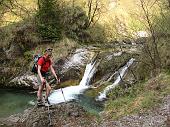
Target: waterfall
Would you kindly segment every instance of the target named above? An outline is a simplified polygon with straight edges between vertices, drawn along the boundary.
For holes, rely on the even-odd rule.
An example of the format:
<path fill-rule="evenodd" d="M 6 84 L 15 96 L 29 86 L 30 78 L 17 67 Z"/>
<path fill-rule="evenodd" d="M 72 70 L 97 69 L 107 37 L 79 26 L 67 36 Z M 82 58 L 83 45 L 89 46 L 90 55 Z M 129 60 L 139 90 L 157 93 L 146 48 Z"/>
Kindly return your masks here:
<path fill-rule="evenodd" d="M 89 84 L 91 80 L 91 79 L 96 71 L 96 68 L 99 64 L 99 62 L 95 62 L 97 61 L 93 62 L 92 62 L 86 65 L 86 69 L 85 70 L 84 75 L 79 85 L 75 86 L 71 86 L 63 88 L 61 88 L 52 92 L 49 97 L 49 100 L 51 104 L 56 104 L 61 103 L 66 101 L 70 101 L 76 99 L 78 95 L 85 91 L 85 90 L 89 88 Z"/>
<path fill-rule="evenodd" d="M 97 66 L 100 64 L 95 62 L 97 61 L 93 62 L 89 64 L 86 65 L 86 67 L 84 75 L 79 85 L 80 86 L 84 87 L 88 87 L 89 83 L 90 83 L 91 79 L 96 71 L 96 66 Z"/>
<path fill-rule="evenodd" d="M 122 78 L 125 74 L 128 69 L 133 63 L 135 59 L 133 58 L 131 58 L 126 64 L 126 65 L 119 69 L 116 73 L 118 73 L 118 75 L 116 79 L 113 84 L 106 87 L 103 92 L 99 93 L 101 94 L 96 98 L 97 101 L 101 101 L 105 99 L 106 97 L 107 92 L 108 92 L 112 89 L 116 87 L 114 86 L 117 86 L 119 82 L 120 82 Z"/>

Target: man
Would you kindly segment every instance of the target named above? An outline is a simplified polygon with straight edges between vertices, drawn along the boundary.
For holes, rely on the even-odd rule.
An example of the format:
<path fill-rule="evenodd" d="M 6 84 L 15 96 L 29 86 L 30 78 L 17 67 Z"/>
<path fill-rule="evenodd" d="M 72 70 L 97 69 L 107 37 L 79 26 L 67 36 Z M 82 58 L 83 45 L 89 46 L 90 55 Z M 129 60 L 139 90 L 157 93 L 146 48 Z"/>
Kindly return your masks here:
<path fill-rule="evenodd" d="M 47 73 L 49 69 L 49 67 L 52 73 L 56 79 L 59 84 L 60 80 L 59 78 L 58 78 L 52 65 L 52 61 L 51 58 L 52 54 L 52 50 L 53 49 L 49 48 L 45 50 L 44 56 L 39 59 L 37 65 L 38 63 L 38 77 L 41 83 L 41 86 L 40 84 L 38 89 L 37 96 L 37 103 L 38 105 L 42 105 L 42 92 L 45 87 L 46 89 L 45 104 L 46 105 L 48 105 L 49 104 L 48 97 L 50 93 L 51 89 L 51 86 L 48 84 L 47 79 Z"/>

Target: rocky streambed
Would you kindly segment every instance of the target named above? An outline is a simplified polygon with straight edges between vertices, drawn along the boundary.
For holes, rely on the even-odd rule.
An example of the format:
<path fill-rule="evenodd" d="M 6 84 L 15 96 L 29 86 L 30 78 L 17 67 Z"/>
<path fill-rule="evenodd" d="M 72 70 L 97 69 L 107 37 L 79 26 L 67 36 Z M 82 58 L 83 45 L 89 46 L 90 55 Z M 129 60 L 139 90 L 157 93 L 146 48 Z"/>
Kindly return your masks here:
<path fill-rule="evenodd" d="M 50 107 L 51 122 L 53 127 L 60 127 L 64 126 L 71 127 L 88 126 L 92 126 L 97 125 L 97 120 L 94 116 L 90 115 L 81 107 L 76 103 L 75 102 L 71 102 L 69 103 L 64 103 L 52 106 L 53 107 Z M 23 127 L 47 127 L 49 123 L 48 110 L 48 108 L 46 107 L 38 107 L 40 108 L 35 107 L 34 108 L 25 110 L 24 114 L 22 115 L 20 114 L 8 117 L 9 118 L 3 119 L 1 121 L 1 126 L 7 126 Z"/>

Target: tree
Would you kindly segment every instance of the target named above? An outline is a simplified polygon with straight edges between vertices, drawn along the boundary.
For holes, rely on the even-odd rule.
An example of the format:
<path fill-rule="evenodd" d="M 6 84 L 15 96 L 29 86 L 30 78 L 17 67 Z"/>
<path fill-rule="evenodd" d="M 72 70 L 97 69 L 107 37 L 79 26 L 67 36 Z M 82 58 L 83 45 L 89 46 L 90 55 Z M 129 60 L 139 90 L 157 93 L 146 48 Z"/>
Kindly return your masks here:
<path fill-rule="evenodd" d="M 37 16 L 37 21 L 38 31 L 43 39 L 46 40 L 57 40 L 61 39 L 61 31 L 60 16 L 59 9 L 57 7 L 56 1 L 54 0 L 38 0 L 38 6 L 39 10 Z"/>
<path fill-rule="evenodd" d="M 153 24 L 151 20 L 149 11 L 147 6 L 144 0 L 140 0 L 141 7 L 144 13 L 145 21 L 146 19 L 146 25 L 151 35 L 151 40 L 150 40 L 144 44 L 144 50 L 148 57 L 149 57 L 152 69 L 152 73 L 154 77 L 155 76 L 160 72 L 161 68 L 161 61 L 158 50 L 158 46 L 157 37 L 155 33 L 155 28 L 154 30 Z"/>
<path fill-rule="evenodd" d="M 87 14 L 89 23 L 87 25 L 88 28 L 93 22 L 95 24 L 98 20 L 100 16 L 100 15 L 99 11 L 100 13 L 99 9 L 100 11 L 99 4 L 99 0 L 94 0 L 96 1 L 92 0 L 88 0 L 88 5 L 87 3 L 88 7 L 88 16 Z M 94 19 L 97 14 L 98 16 L 98 17 L 96 21 L 94 21 Z"/>
<path fill-rule="evenodd" d="M 168 5 L 170 8 L 170 0 L 168 0 Z"/>

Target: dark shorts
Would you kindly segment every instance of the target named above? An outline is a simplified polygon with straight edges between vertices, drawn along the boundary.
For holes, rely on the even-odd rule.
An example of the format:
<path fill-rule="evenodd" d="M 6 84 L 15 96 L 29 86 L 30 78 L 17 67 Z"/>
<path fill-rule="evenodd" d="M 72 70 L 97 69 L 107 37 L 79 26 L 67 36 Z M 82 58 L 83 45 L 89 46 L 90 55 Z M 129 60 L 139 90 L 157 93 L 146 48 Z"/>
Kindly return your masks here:
<path fill-rule="evenodd" d="M 49 81 L 48 80 L 48 75 L 50 74 L 46 73 L 42 73 L 41 71 L 42 78 L 43 76 L 46 80 L 48 84 Z M 37 73 L 38 84 L 41 85 L 42 85 L 41 79 L 40 78 L 38 74 Z"/>

